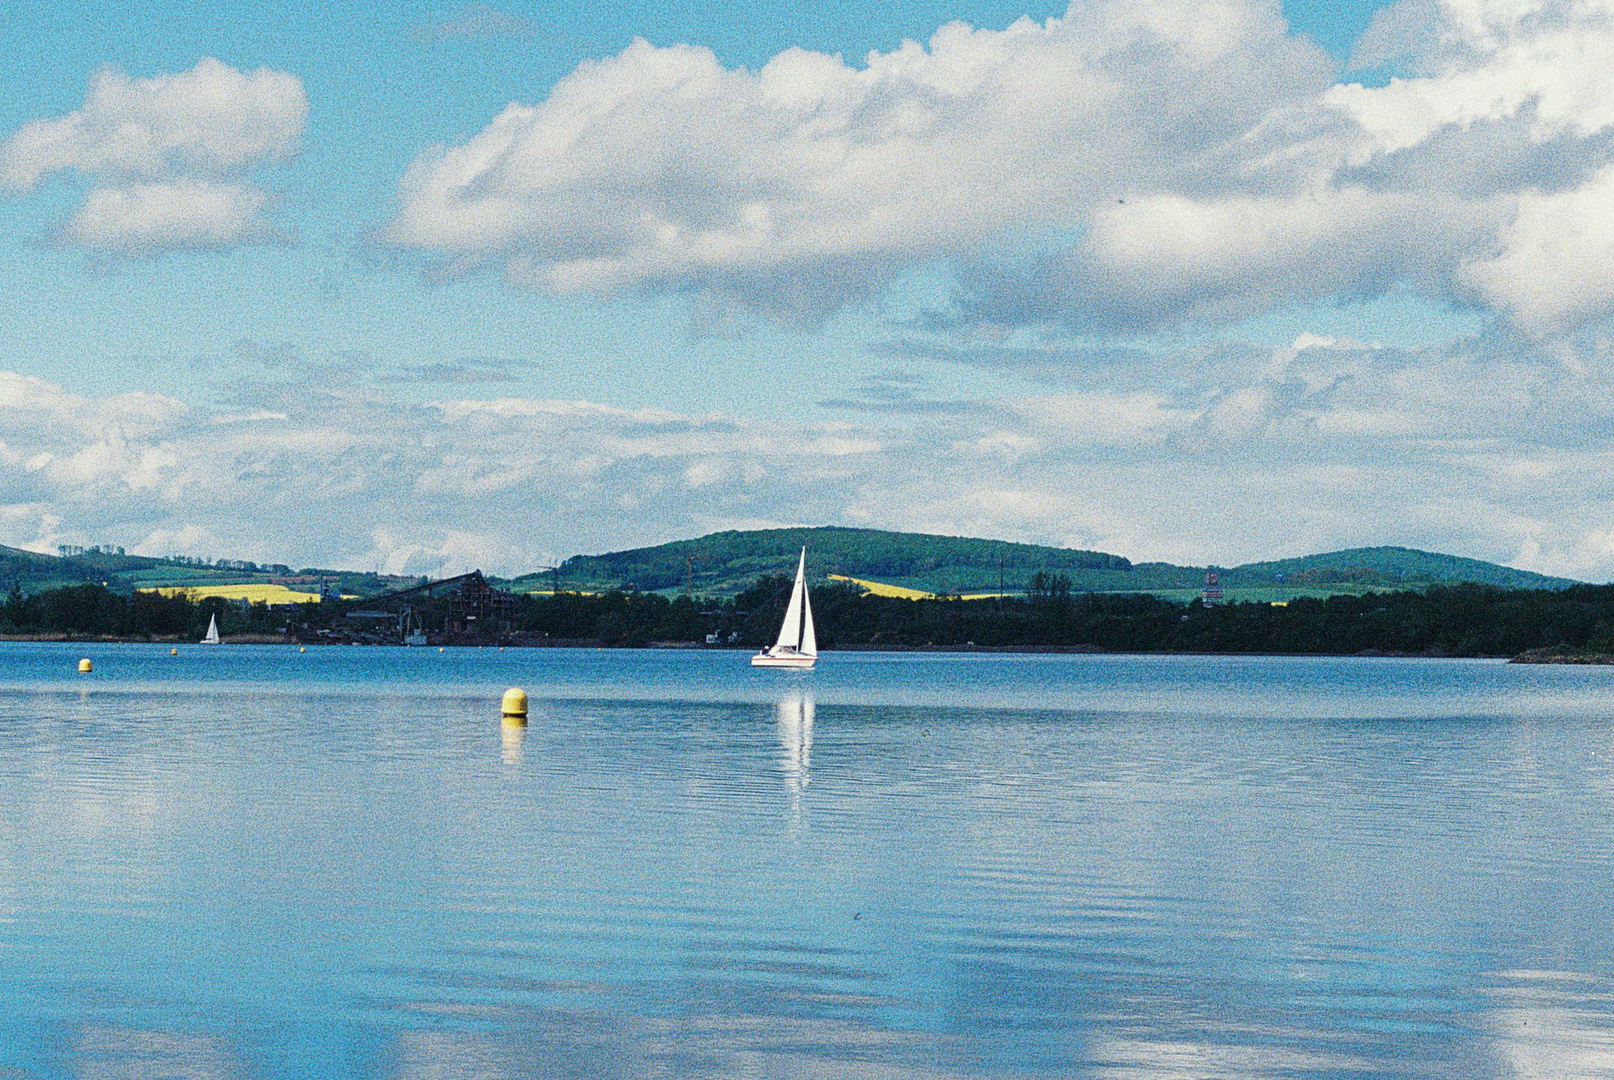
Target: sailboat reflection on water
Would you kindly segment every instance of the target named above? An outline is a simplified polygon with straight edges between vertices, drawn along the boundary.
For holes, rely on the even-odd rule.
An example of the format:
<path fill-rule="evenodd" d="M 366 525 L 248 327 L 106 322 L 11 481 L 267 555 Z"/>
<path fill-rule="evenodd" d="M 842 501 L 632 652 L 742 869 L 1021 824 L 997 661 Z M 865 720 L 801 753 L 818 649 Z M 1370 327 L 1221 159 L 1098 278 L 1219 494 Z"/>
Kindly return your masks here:
<path fill-rule="evenodd" d="M 780 700 L 776 707 L 777 729 L 781 750 L 780 763 L 788 792 L 793 796 L 799 796 L 810 780 L 810 773 L 815 703 L 813 696 L 806 691 L 797 691 Z"/>
<path fill-rule="evenodd" d="M 812 693 L 798 688 L 778 701 L 776 708 L 777 732 L 780 748 L 779 766 L 784 780 L 789 812 L 789 831 L 792 836 L 799 836 L 805 825 L 804 795 L 810 779 L 815 704 Z"/>

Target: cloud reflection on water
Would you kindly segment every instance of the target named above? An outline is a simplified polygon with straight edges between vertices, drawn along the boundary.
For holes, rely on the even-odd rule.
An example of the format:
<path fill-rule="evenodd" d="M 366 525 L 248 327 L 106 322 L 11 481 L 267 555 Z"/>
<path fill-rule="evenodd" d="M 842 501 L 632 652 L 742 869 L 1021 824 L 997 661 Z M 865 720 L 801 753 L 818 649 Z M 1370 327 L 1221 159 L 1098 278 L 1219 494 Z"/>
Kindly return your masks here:
<path fill-rule="evenodd" d="M 373 1072 L 400 1080 L 517 1080 L 528 1077 L 654 1080 L 698 1075 L 719 1080 L 766 1076 L 783 1080 L 962 1080 L 997 1075 L 973 1041 L 952 1033 L 894 1028 L 858 1019 L 803 1015 L 787 991 L 753 1002 L 749 1015 L 718 1008 L 695 988 L 684 1013 L 673 1017 L 620 1014 L 605 1010 L 404 1001 L 393 1007 L 412 1023 L 485 1025 L 495 1030 L 414 1029 L 388 1036 Z M 1113 1026 L 1089 1032 L 1078 1061 L 1043 1070 L 1021 1064 L 1016 1076 L 1078 1075 L 1096 1080 L 1264 1080 L 1283 1077 L 1376 1075 L 1394 1060 L 1419 1075 L 1481 1080 L 1593 1080 L 1614 1075 L 1614 1028 L 1607 1011 L 1614 994 L 1605 980 L 1565 972 L 1521 971 L 1496 975 L 1495 1010 L 1474 1019 L 1492 1034 L 1491 1054 L 1465 1054 L 1438 1063 L 1408 1033 L 1356 1033 L 1377 1046 L 1365 1054 L 1357 1041 L 1300 1026 L 1272 1029 L 1231 1021 L 1227 1027 L 1195 1030 L 1209 1018 L 1182 1003 L 1153 1002 L 1163 1013 L 1178 1013 L 1179 1033 L 1153 1034 L 1122 1016 L 1112 1016 Z M 234 1080 L 252 1073 L 219 1035 L 87 1024 L 79 1029 L 71 1050 L 73 1074 L 83 1080 Z"/>
<path fill-rule="evenodd" d="M 698 1076 L 719 1080 L 766 1077 L 776 1080 L 967 1080 L 980 1074 L 958 1060 L 953 1037 L 923 1032 L 887 1030 L 859 1022 L 833 1019 L 775 1016 L 742 1017 L 697 1012 L 677 1017 L 623 1016 L 584 1012 L 500 1010 L 489 1011 L 508 1029 L 498 1033 L 474 1031 L 412 1031 L 399 1033 L 389 1052 L 396 1063 L 393 1080 L 515 1080 L 533 1077 L 604 1080 L 625 1076 L 645 1080 Z"/>
<path fill-rule="evenodd" d="M 248 1074 L 219 1036 L 97 1025 L 81 1028 L 75 1047 L 75 1075 L 81 1080 L 233 1080 Z"/>
<path fill-rule="evenodd" d="M 1096 1080 L 1260 1080 L 1271 1077 L 1347 1075 L 1354 1072 L 1369 1073 L 1375 1063 L 1332 1052 L 1203 1040 L 1161 1040 L 1142 1037 L 1103 1037 L 1095 1040 L 1091 1049 L 1092 1070 L 1084 1074 Z"/>
<path fill-rule="evenodd" d="M 1614 1077 L 1614 1023 L 1608 1014 L 1614 1001 L 1614 987 L 1604 980 L 1564 972 L 1518 971 L 1504 974 L 1509 983 L 1493 993 L 1499 1004 L 1492 1018 L 1497 1057 L 1507 1070 L 1502 1074 L 1516 1080 L 1585 1080 Z"/>

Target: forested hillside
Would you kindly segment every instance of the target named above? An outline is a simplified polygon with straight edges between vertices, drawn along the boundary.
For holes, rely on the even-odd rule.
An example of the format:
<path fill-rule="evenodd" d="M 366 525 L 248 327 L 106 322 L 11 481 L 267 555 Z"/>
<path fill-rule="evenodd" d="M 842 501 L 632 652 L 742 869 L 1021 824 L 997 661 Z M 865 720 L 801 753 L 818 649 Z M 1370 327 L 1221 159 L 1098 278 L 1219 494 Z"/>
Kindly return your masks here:
<path fill-rule="evenodd" d="M 557 587 L 578 591 L 626 590 L 720 596 L 734 596 L 762 574 L 792 574 L 800 549 L 808 548 L 810 580 L 818 584 L 837 577 L 858 579 L 938 595 L 1021 594 L 1037 573 L 1063 575 L 1077 593 L 1149 593 L 1187 599 L 1198 594 L 1211 567 L 1134 562 L 1101 552 L 970 538 L 829 527 L 724 532 L 652 547 L 567 559 L 557 572 L 527 575 L 510 583 L 518 591 L 550 591 Z M 1468 582 L 1507 588 L 1563 588 L 1575 583 L 1472 559 L 1396 547 L 1373 547 L 1244 565 L 1218 570 L 1229 600 L 1276 600 Z"/>
<path fill-rule="evenodd" d="M 558 578 L 566 589 L 632 588 L 639 591 L 687 591 L 699 594 L 732 595 L 749 586 L 760 574 L 793 573 L 801 548 L 808 548 L 812 577 L 819 581 L 832 574 L 872 579 L 934 592 L 995 591 L 1001 578 L 1008 590 L 1019 591 L 1036 572 L 1055 572 L 1120 583 L 1133 566 L 1126 558 L 1098 552 L 1038 546 L 993 540 L 834 527 L 719 532 L 696 539 L 595 556 L 575 556 L 561 565 Z M 549 588 L 553 575 L 531 575 L 516 582 L 534 588 Z"/>
<path fill-rule="evenodd" d="M 94 580 L 93 571 L 60 558 L 0 545 L 0 592 L 8 593 L 17 590 L 30 593 Z"/>

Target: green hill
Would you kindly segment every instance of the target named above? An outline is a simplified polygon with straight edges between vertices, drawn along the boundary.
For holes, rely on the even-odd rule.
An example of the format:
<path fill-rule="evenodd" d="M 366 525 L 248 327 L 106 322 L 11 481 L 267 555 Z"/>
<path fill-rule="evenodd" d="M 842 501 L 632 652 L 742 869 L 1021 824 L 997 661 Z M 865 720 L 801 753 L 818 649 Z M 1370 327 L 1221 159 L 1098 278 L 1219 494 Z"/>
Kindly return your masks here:
<path fill-rule="evenodd" d="M 1017 589 L 1039 569 L 1074 574 L 1125 574 L 1132 565 L 1122 557 L 1096 552 L 1044 547 L 989 540 L 834 527 L 719 532 L 696 539 L 595 556 L 576 556 L 563 562 L 558 575 L 563 588 L 587 591 L 631 587 L 644 591 L 680 591 L 727 596 L 743 590 L 762 574 L 793 574 L 801 547 L 809 548 L 811 575 L 819 581 L 832 574 L 874 579 L 940 593 L 997 586 L 1000 568 L 1010 589 Z M 513 583 L 519 590 L 551 589 L 555 576 L 547 573 L 523 576 Z"/>
<path fill-rule="evenodd" d="M 1286 583 L 1292 585 L 1320 582 L 1399 588 L 1409 583 L 1470 582 L 1509 588 L 1563 588 L 1578 582 L 1515 569 L 1474 559 L 1427 552 L 1403 547 L 1368 547 L 1289 559 L 1247 564 L 1228 570 L 1222 576 L 1225 584 L 1246 585 Z"/>
<path fill-rule="evenodd" d="M 0 593 L 9 593 L 15 588 L 29 594 L 49 589 L 100 580 L 91 569 L 77 565 L 65 559 L 0 545 Z"/>
<path fill-rule="evenodd" d="M 211 562 L 196 559 L 137 556 L 97 547 L 56 556 L 0 546 L 0 595 L 15 587 L 28 594 L 75 584 L 103 583 L 120 592 L 151 588 L 196 587 L 266 583 L 281 584 L 300 591 L 318 592 L 322 585 L 339 594 L 369 596 L 419 584 L 423 579 L 414 576 L 382 575 L 365 571 L 312 568 L 294 569 L 282 564 L 262 565 L 243 560 L 223 559 Z"/>
<path fill-rule="evenodd" d="M 1077 592 L 1144 592 L 1180 596 L 1196 595 L 1204 584 L 1208 568 L 1159 563 L 1135 564 L 1119 556 L 1097 552 L 981 539 L 834 527 L 721 532 L 657 546 L 567 559 L 556 573 L 528 574 L 510 583 L 517 591 L 548 591 L 558 581 L 564 589 L 592 592 L 631 587 L 643 591 L 735 595 L 763 574 L 791 574 L 801 547 L 809 549 L 809 576 L 818 583 L 835 574 L 933 593 L 963 594 L 1023 591 L 1035 573 L 1064 575 Z M 1228 599 L 1280 600 L 1298 596 L 1419 588 L 1439 583 L 1476 582 L 1512 588 L 1562 588 L 1576 583 L 1472 559 L 1395 547 L 1375 547 L 1256 563 L 1219 571 Z"/>

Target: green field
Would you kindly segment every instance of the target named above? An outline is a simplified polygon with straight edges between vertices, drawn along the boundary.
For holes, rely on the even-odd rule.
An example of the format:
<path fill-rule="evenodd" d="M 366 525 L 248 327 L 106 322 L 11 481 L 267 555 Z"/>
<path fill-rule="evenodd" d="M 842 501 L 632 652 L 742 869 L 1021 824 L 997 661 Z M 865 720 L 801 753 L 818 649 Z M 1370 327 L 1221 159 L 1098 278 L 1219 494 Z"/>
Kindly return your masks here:
<path fill-rule="evenodd" d="M 290 601 L 288 597 L 319 593 L 322 585 L 338 596 L 368 596 L 419 584 L 422 578 L 335 569 L 307 568 L 296 570 L 284 566 L 262 567 L 230 559 L 209 565 L 199 561 L 116 554 L 93 550 L 63 557 L 0 547 L 0 593 L 9 593 L 15 588 L 27 594 L 73 585 L 102 584 L 119 591 L 186 589 L 196 591 L 196 595 L 216 595 L 242 599 L 267 598 Z"/>

